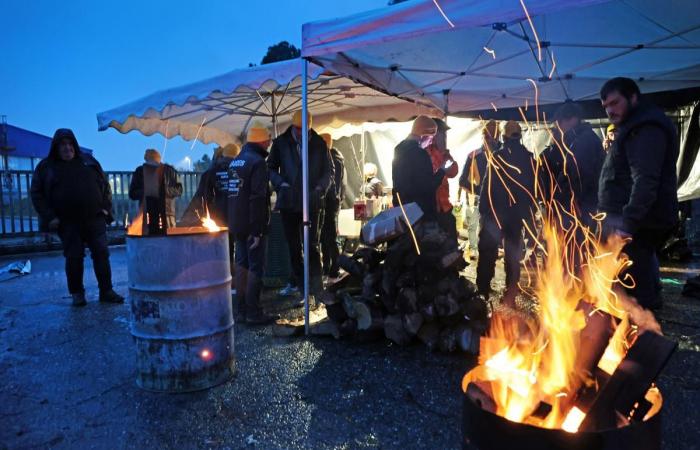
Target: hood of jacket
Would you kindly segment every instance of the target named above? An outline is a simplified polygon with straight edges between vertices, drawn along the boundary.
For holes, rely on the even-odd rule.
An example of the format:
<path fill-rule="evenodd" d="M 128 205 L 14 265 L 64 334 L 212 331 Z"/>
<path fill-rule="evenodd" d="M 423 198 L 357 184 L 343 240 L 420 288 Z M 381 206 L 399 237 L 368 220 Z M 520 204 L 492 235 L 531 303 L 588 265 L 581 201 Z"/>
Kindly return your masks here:
<path fill-rule="evenodd" d="M 52 139 L 50 148 L 48 158 L 54 160 L 60 160 L 59 149 L 58 150 L 59 144 L 62 139 L 67 138 L 71 140 L 75 148 L 76 156 L 77 157 L 83 154 L 75 136 L 71 129 L 61 128 L 56 130 Z"/>
<path fill-rule="evenodd" d="M 259 145 L 255 143 L 249 143 L 244 144 L 242 148 L 240 153 L 247 152 L 252 152 L 257 154 L 263 158 L 267 158 L 269 154 L 268 150 Z"/>

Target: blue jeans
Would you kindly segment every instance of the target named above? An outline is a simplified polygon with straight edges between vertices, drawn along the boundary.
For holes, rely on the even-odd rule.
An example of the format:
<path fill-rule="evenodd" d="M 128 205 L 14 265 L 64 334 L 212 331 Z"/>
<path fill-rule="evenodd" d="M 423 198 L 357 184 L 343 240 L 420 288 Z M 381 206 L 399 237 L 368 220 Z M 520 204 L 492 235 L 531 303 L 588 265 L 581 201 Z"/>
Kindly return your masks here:
<path fill-rule="evenodd" d="M 260 296 L 262 289 L 262 280 L 264 272 L 266 245 L 266 236 L 261 237 L 259 245 L 255 248 L 251 250 L 252 236 L 236 236 L 235 247 L 235 255 L 236 297 L 238 304 L 238 312 L 247 315 L 258 315 L 262 313 L 260 305 Z"/>

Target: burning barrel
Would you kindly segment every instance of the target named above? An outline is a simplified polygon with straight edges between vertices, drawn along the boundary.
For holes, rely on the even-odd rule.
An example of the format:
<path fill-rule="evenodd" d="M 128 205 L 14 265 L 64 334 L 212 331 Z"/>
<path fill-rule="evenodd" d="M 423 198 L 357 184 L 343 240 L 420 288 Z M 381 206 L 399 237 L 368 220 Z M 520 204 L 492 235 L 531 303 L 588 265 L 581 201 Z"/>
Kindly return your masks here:
<path fill-rule="evenodd" d="M 228 252 L 228 232 L 224 229 L 209 230 L 203 227 L 169 229 L 166 236 L 126 236 L 131 315 L 131 331 L 137 348 L 137 385 L 143 389 L 164 392 L 185 392 L 205 389 L 229 380 L 234 372 L 234 336 L 231 297 L 231 279 Z"/>

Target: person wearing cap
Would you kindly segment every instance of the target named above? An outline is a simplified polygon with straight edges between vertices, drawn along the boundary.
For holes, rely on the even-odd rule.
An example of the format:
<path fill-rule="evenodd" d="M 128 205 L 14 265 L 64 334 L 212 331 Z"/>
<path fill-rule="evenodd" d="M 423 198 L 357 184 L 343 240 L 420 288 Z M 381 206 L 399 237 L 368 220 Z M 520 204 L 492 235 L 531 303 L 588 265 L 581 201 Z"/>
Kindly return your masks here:
<path fill-rule="evenodd" d="M 590 124 L 581 120 L 583 116 L 583 112 L 579 105 L 572 102 L 565 102 L 556 112 L 554 117 L 556 125 L 562 136 L 563 152 L 565 164 L 558 173 L 554 174 L 557 188 L 554 197 L 561 206 L 569 211 L 572 206 L 578 210 L 573 212 L 585 223 L 590 224 L 597 207 L 597 187 L 603 160 L 605 155 L 600 138 L 594 132 Z"/>
<path fill-rule="evenodd" d="M 603 149 L 607 152 L 613 144 L 617 136 L 618 130 L 614 123 L 610 123 L 606 129 L 606 135 L 603 141 Z"/>
<path fill-rule="evenodd" d="M 444 166 L 450 160 L 453 164 L 445 172 L 445 176 L 442 180 L 437 190 L 436 197 L 437 219 L 439 224 L 455 243 L 457 243 L 457 237 L 456 220 L 452 211 L 453 206 L 450 200 L 450 192 L 448 178 L 453 178 L 457 176 L 459 168 L 452 157 L 447 147 L 447 132 L 450 128 L 443 119 L 433 119 L 437 126 L 437 131 L 431 143 L 426 150 L 430 156 L 433 169 L 435 171 Z"/>
<path fill-rule="evenodd" d="M 368 198 L 379 198 L 384 196 L 384 183 L 378 177 L 378 169 L 377 165 L 371 162 L 365 163 L 363 169 L 364 183 L 364 195 Z"/>
<path fill-rule="evenodd" d="M 479 214 L 479 198 L 481 191 L 482 182 L 485 178 L 488 161 L 487 157 L 499 149 L 498 134 L 498 123 L 493 120 L 489 120 L 482 129 L 482 143 L 481 147 L 471 152 L 467 158 L 459 182 L 458 201 L 461 201 L 462 190 L 464 191 L 466 199 L 465 216 L 465 224 L 468 234 L 469 255 L 470 259 L 476 259 L 478 256 L 478 230 L 480 221 Z"/>
<path fill-rule="evenodd" d="M 269 177 L 266 161 L 271 140 L 269 130 L 262 124 L 256 121 L 247 132 L 247 141 L 237 156 L 229 163 L 228 188 L 228 208 L 230 233 L 235 237 L 235 263 L 237 318 L 239 322 L 255 325 L 271 322 L 274 318 L 263 313 L 260 303 L 264 270 L 266 245 L 266 237 L 270 220 L 270 200 Z"/>
<path fill-rule="evenodd" d="M 161 154 L 156 149 L 146 149 L 144 156 L 145 162 L 135 170 L 132 176 L 129 188 L 129 198 L 139 202 L 139 206 L 146 218 L 143 222 L 143 234 L 165 234 L 166 229 L 176 227 L 176 212 L 175 199 L 183 194 L 182 184 L 178 182 L 175 167 L 161 162 Z"/>
<path fill-rule="evenodd" d="M 414 120 L 411 131 L 408 137 L 396 146 L 392 163 L 393 198 L 392 202 L 394 206 L 416 202 L 427 219 L 437 219 L 437 207 L 436 196 L 438 188 L 441 184 L 447 170 L 455 163 L 451 160 L 446 161 L 443 167 L 433 170 L 433 165 L 429 155 L 426 150 L 430 146 L 437 131 L 437 124 L 433 119 L 427 116 L 421 115 Z"/>
<path fill-rule="evenodd" d="M 271 182 L 277 194 L 275 209 L 280 211 L 288 246 L 292 275 L 287 285 L 278 293 L 283 296 L 289 296 L 297 294 L 304 281 L 303 240 L 303 220 L 302 137 L 302 111 L 296 111 L 292 118 L 292 125 L 282 134 L 273 141 L 267 162 Z M 331 163 L 328 150 L 324 141 L 312 128 L 312 116 L 308 114 L 308 179 L 309 201 L 309 254 L 310 290 L 313 295 L 322 291 L 322 273 L 319 243 L 319 238 L 324 198 L 331 184 Z"/>
<path fill-rule="evenodd" d="M 324 206 L 323 222 L 320 240 L 322 256 L 322 260 L 323 274 L 331 278 L 337 278 L 339 275 L 339 267 L 338 263 L 339 253 L 339 248 L 337 243 L 338 231 L 338 218 L 341 205 L 345 195 L 345 186 L 344 186 L 346 175 L 343 156 L 337 148 L 333 147 L 333 141 L 330 134 L 325 133 L 320 135 L 324 141 L 329 151 L 329 155 L 332 162 L 332 184 L 325 197 Z"/>
<path fill-rule="evenodd" d="M 530 221 L 535 207 L 533 197 L 535 179 L 533 155 L 520 142 L 522 135 L 520 125 L 514 121 L 509 121 L 504 124 L 501 134 L 503 138 L 503 145 L 489 160 L 480 196 L 479 211 L 481 218 L 481 228 L 479 234 L 477 274 L 476 282 L 479 293 L 488 298 L 491 288 L 490 283 L 494 276 L 499 244 L 502 240 L 505 254 L 506 290 L 503 300 L 511 306 L 515 304 L 515 297 L 520 276 L 520 262 L 523 250 L 523 221 Z"/>
<path fill-rule="evenodd" d="M 65 272 L 67 283 L 73 306 L 79 307 L 87 305 L 83 281 L 84 269 L 85 245 L 89 248 L 99 289 L 99 302 L 124 303 L 124 298 L 113 291 L 107 234 L 107 225 L 113 222 L 112 212 L 112 193 L 106 176 L 97 160 L 90 154 L 81 150 L 73 132 L 69 129 L 58 129 L 54 134 L 47 157 L 41 160 L 34 172 L 31 184 L 31 201 L 38 214 L 40 232 L 56 232 L 60 238 L 65 259 Z"/>

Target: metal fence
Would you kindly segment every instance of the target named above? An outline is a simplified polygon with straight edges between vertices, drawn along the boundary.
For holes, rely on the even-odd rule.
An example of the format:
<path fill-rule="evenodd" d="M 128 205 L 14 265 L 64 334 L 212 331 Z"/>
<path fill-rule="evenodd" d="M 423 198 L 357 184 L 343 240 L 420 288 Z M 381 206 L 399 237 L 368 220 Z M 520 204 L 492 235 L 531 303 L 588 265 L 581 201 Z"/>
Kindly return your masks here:
<path fill-rule="evenodd" d="M 39 223 L 37 214 L 32 205 L 30 190 L 33 171 L 0 171 L 1 178 L 0 185 L 0 237 L 28 236 L 39 232 Z M 113 213 L 115 220 L 110 227 L 114 229 L 124 228 L 126 221 L 134 217 L 138 212 L 138 203 L 129 199 L 128 190 L 133 172 L 106 172 L 112 190 L 113 202 Z M 184 212 L 198 186 L 200 173 L 194 172 L 183 172 L 178 174 L 178 180 L 183 186 L 183 195 L 176 200 L 176 209 L 178 217 Z"/>

